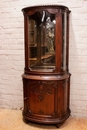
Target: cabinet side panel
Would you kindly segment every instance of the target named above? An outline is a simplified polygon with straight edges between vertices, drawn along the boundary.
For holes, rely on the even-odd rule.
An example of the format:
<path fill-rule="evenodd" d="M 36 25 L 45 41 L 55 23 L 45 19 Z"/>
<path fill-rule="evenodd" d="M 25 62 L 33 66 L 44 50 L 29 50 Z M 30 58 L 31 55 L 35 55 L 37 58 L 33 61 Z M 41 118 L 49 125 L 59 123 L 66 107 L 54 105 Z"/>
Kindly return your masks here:
<path fill-rule="evenodd" d="M 55 39 L 56 51 L 56 55 L 57 53 L 56 58 L 56 70 L 54 71 L 60 72 L 61 71 L 62 59 L 61 55 L 62 53 L 62 34 L 61 36 L 62 30 L 62 15 L 60 13 L 56 15 L 56 30 L 55 28 L 56 32 Z"/>
<path fill-rule="evenodd" d="M 67 101 L 68 95 L 67 96 L 68 92 L 68 80 L 64 80 L 62 83 L 62 85 L 64 89 L 64 111 L 62 111 L 66 114 L 68 106 L 67 107 L 68 99 Z"/>
<path fill-rule="evenodd" d="M 23 79 L 23 94 L 24 106 L 24 110 L 26 113 L 28 109 L 27 108 L 27 101 L 28 97 L 27 88 L 27 80 L 25 79 Z"/>
<path fill-rule="evenodd" d="M 60 82 L 59 80 L 58 89 L 58 114 L 60 118 L 66 114 L 67 112 L 67 101 L 68 103 L 67 98 L 68 87 L 67 80 L 61 80 Z"/>

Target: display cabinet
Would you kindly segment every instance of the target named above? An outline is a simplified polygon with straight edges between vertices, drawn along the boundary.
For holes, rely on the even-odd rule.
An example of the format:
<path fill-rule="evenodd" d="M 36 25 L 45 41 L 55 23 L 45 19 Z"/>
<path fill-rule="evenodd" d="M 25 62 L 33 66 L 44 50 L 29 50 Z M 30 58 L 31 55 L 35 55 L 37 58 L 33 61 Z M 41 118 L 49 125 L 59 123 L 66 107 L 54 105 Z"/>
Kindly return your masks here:
<path fill-rule="evenodd" d="M 70 11 L 67 6 L 57 5 L 43 5 L 41 6 L 37 6 L 27 7 L 22 9 L 24 16 L 24 25 L 25 55 L 25 65 L 24 74 L 22 75 L 23 81 L 24 102 L 23 119 L 26 121 L 30 121 L 38 123 L 47 124 L 56 124 L 58 128 L 69 116 L 70 114 L 69 104 L 70 88 L 70 75 L 68 67 L 69 51 L 69 15 Z"/>

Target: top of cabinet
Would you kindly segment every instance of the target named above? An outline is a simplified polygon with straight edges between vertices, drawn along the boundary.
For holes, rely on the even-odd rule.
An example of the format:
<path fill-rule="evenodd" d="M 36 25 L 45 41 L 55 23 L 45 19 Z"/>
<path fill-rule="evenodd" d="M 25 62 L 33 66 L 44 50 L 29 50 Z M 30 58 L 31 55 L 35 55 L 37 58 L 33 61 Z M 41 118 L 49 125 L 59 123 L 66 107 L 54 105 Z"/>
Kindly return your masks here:
<path fill-rule="evenodd" d="M 22 9 L 23 12 L 27 12 L 28 11 L 33 10 L 36 9 L 34 10 L 39 9 L 47 9 L 45 8 L 54 9 L 61 9 L 68 12 L 69 14 L 71 12 L 67 6 L 54 4 L 48 4 L 44 5 L 35 5 L 26 7 Z"/>

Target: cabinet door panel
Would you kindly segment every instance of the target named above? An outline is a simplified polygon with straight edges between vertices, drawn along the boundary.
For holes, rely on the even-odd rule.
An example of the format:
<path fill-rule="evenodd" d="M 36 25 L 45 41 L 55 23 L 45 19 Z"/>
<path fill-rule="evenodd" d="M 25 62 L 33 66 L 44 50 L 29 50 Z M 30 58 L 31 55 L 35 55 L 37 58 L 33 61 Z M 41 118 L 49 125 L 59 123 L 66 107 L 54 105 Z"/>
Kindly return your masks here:
<path fill-rule="evenodd" d="M 55 43 L 55 29 L 56 23 L 55 18 L 55 14 L 48 12 L 50 11 L 45 10 L 41 10 L 29 16 L 28 21 L 29 19 L 28 24 L 28 39 L 29 43 L 28 44 L 29 48 L 28 52 L 29 51 L 28 55 L 29 59 L 29 65 L 28 65 L 31 69 L 33 71 L 41 71 L 48 72 L 48 69 L 51 73 L 53 69 L 54 71 L 55 65 L 55 48 L 56 50 Z M 54 8 L 53 10 L 55 11 Z"/>
<path fill-rule="evenodd" d="M 54 112 L 54 82 L 50 81 L 52 82 L 46 81 L 29 81 L 28 84 L 28 91 L 29 95 L 28 100 L 28 108 L 31 112 L 33 114 L 52 115 Z"/>

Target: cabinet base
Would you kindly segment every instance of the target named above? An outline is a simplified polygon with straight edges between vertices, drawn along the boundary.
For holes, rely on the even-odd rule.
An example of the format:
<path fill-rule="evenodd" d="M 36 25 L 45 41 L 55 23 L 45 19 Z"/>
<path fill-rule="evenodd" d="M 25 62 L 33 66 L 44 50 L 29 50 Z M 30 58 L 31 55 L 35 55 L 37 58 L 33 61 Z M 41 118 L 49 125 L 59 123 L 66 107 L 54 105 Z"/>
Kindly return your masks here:
<path fill-rule="evenodd" d="M 59 118 L 52 118 L 54 119 L 50 118 L 49 119 L 47 118 L 43 118 L 30 116 L 26 114 L 23 112 L 23 121 L 26 123 L 33 122 L 41 124 L 46 124 L 50 125 L 51 124 L 56 125 L 57 129 L 58 128 L 64 123 L 67 118 L 69 118 L 70 114 L 71 111 L 69 110 L 63 117 Z"/>

